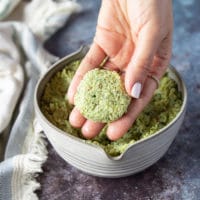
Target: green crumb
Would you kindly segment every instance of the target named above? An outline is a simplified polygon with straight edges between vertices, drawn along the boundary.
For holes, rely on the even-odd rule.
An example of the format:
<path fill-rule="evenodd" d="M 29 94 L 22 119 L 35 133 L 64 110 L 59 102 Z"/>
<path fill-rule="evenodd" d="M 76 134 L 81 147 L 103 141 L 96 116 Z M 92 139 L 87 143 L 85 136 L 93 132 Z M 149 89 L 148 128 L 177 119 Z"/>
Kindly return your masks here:
<path fill-rule="evenodd" d="M 95 69 L 86 73 L 79 85 L 74 99 L 75 105 L 78 109 L 86 118 L 96 122 L 100 122 L 105 123 L 111 122 L 119 118 L 126 112 L 129 105 L 131 99 L 126 92 L 120 77 L 118 73 L 114 71 L 112 71 L 101 69 Z"/>
<path fill-rule="evenodd" d="M 124 152 L 129 146 L 139 140 L 147 137 L 153 134 L 168 124 L 171 120 L 175 118 L 177 114 L 180 110 L 182 103 L 182 96 L 175 81 L 169 77 L 167 72 L 164 77 L 161 79 L 160 86 L 156 91 L 151 101 L 144 110 L 139 116 L 133 125 L 125 135 L 121 138 L 116 141 L 111 141 L 107 138 L 106 133 L 107 126 L 106 125 L 98 136 L 91 140 L 87 140 L 88 143 L 92 143 L 102 147 L 106 153 L 112 156 L 117 156 Z M 58 72 L 54 75 L 46 86 L 44 93 L 41 99 L 40 106 L 43 113 L 52 124 L 64 131 L 70 134 L 83 139 L 82 135 L 80 130 L 72 127 L 68 121 L 69 115 L 73 107 L 73 106 L 68 103 L 65 96 L 70 83 L 79 65 L 80 61 L 76 61 L 67 65 L 62 71 Z"/>

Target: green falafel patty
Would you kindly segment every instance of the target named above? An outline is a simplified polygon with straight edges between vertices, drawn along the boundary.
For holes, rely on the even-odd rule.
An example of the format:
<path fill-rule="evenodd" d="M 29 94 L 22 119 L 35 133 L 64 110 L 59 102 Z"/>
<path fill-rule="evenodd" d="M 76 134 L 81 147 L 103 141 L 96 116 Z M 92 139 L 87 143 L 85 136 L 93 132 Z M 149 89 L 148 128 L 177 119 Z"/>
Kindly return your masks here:
<path fill-rule="evenodd" d="M 74 100 L 75 104 L 77 108 L 86 118 L 96 122 L 108 123 L 118 119 L 125 113 L 126 113 L 131 100 L 131 98 L 126 92 L 122 81 L 118 73 L 114 71 L 111 71 L 103 69 L 93 69 L 85 74 L 77 89 Z"/>

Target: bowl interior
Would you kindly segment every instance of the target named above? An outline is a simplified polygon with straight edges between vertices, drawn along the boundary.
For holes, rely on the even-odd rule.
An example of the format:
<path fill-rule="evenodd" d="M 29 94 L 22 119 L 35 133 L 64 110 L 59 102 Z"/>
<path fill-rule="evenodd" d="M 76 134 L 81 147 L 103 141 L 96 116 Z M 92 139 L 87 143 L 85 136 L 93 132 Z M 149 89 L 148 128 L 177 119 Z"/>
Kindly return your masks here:
<path fill-rule="evenodd" d="M 183 98 L 183 102 L 180 110 L 176 117 L 168 124 L 163 128 L 158 131 L 152 135 L 145 138 L 137 141 L 128 147 L 125 152 L 120 155 L 116 157 L 112 157 L 105 152 L 102 148 L 96 145 L 92 144 L 85 143 L 85 141 L 61 130 L 48 121 L 46 117 L 45 117 L 40 109 L 40 100 L 46 86 L 46 85 L 55 73 L 61 70 L 69 63 L 76 60 L 81 59 L 84 57 L 87 52 L 89 48 L 86 45 L 76 52 L 65 57 L 53 65 L 44 75 L 39 81 L 36 88 L 35 95 L 35 107 L 44 120 L 54 129 L 59 133 L 57 134 L 63 134 L 67 136 L 65 137 L 69 137 L 87 145 L 95 147 L 97 150 L 105 153 L 107 157 L 114 160 L 118 160 L 122 158 L 127 151 L 134 146 L 149 139 L 157 136 L 158 135 L 163 133 L 169 127 L 173 125 L 185 110 L 187 101 L 187 91 L 185 85 L 178 72 L 171 66 L 169 67 L 168 72 L 170 77 L 175 80 L 178 85 L 178 89 L 182 94 Z"/>

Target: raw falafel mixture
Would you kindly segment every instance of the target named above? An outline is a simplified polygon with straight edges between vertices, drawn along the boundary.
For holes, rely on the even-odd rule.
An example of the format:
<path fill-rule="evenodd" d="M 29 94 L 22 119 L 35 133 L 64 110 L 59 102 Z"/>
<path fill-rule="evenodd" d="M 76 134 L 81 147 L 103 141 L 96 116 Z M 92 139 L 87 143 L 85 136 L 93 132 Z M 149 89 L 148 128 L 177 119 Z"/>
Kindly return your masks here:
<path fill-rule="evenodd" d="M 178 89 L 177 83 L 172 79 L 166 73 L 161 80 L 159 88 L 156 90 L 154 95 L 151 101 L 146 107 L 136 120 L 132 126 L 126 134 L 121 138 L 116 141 L 111 141 L 107 138 L 106 134 L 106 130 L 107 126 L 104 127 L 100 134 L 91 140 L 86 140 L 88 143 L 92 143 L 101 146 L 105 151 L 105 152 L 111 156 L 117 156 L 124 152 L 129 146 L 139 140 L 147 137 L 153 134 L 168 124 L 171 120 L 175 118 L 177 114 L 180 110 L 182 103 L 182 96 Z M 47 84 L 43 95 L 41 99 L 40 106 L 43 113 L 50 122 L 60 129 L 67 133 L 75 136 L 85 140 L 83 137 L 80 130 L 71 126 L 68 120 L 70 113 L 74 106 L 69 103 L 66 98 L 66 93 L 72 79 L 81 61 L 74 61 L 69 64 L 62 70 L 56 73 Z"/>

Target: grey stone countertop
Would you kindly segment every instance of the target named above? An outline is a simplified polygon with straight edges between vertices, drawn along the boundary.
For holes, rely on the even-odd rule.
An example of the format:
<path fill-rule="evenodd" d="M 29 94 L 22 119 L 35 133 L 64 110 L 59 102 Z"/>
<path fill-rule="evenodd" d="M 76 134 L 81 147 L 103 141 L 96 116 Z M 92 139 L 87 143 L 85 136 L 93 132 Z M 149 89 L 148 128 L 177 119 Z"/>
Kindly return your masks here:
<path fill-rule="evenodd" d="M 114 179 L 109 179 L 94 177 L 86 174 L 76 169 L 59 157 L 50 144 L 48 146 L 49 154 L 48 159 L 43 167 L 44 172 L 37 178 L 41 185 L 41 190 L 37 191 L 40 200 L 149 200 L 200 200 L 200 97 L 200 13 L 200 0 L 178 0 L 173 1 L 174 7 L 174 30 L 172 63 L 181 74 L 187 85 L 189 98 L 187 112 L 182 126 L 177 136 L 164 157 L 155 164 L 141 173 L 124 178 Z M 66 26 L 56 33 L 50 40 L 46 42 L 45 46 L 49 51 L 58 56 L 62 57 L 76 50 L 83 44 L 87 44 L 91 43 L 95 32 L 95 28 L 101 0 L 79 0 L 83 7 L 83 11 L 71 17 Z"/>

